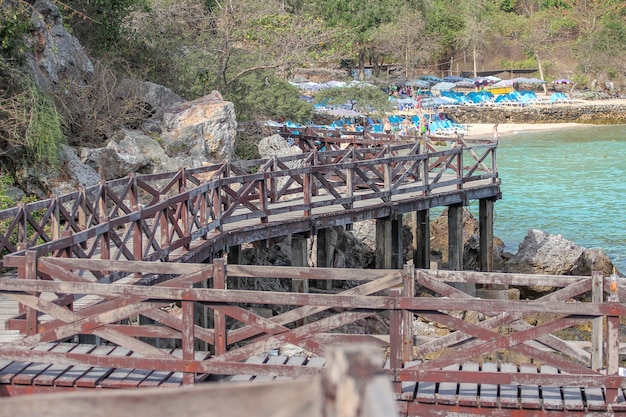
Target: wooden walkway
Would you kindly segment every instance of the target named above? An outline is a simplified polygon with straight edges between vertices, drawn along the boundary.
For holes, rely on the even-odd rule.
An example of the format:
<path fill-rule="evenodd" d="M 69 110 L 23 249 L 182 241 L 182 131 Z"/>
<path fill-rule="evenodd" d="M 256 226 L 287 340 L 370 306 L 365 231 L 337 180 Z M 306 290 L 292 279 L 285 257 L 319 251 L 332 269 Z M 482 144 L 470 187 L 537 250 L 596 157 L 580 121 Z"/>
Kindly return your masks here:
<path fill-rule="evenodd" d="M 0 318 L 9 330 L 0 334 L 0 395 L 87 389 L 165 387 L 211 380 L 256 383 L 326 374 L 327 355 L 332 345 L 370 344 L 385 354 L 378 371 L 391 381 L 393 397 L 402 416 L 481 415 L 612 415 L 626 412 L 626 381 L 619 373 L 619 325 L 626 309 L 618 300 L 626 298 L 626 289 L 611 283 L 608 277 L 545 276 L 424 270 L 408 265 L 401 269 L 358 270 L 325 268 L 227 265 L 223 256 L 232 246 L 303 232 L 312 232 L 369 219 L 396 221 L 405 213 L 424 212 L 433 207 L 466 205 L 472 200 L 480 200 L 481 209 L 501 197 L 495 156 L 496 144 L 458 145 L 441 150 L 426 142 L 390 146 L 355 148 L 215 166 L 151 176 L 134 176 L 69 195 L 0 212 L 0 220 L 11 223 L 0 241 L 0 249 L 11 253 L 2 259 L 2 268 L 9 271 L 0 281 Z M 230 279 L 288 280 L 295 286 L 305 280 L 350 282 L 340 293 L 308 293 L 226 289 Z M 552 286 L 556 291 L 534 301 L 479 300 L 455 288 L 456 283 L 477 285 Z M 560 331 L 591 322 L 594 329 L 590 351 L 561 338 Z M 415 344 L 412 332 L 416 319 L 446 330 L 447 334 Z M 306 356 L 279 354 L 286 343 L 306 350 Z M 145 342 L 152 338 L 174 340 L 174 347 L 165 349 Z M 76 343 L 83 336 L 105 339 L 102 345 Z M 364 335 L 345 331 L 353 324 L 369 329 Z M 281 308 L 268 318 L 257 309 Z M 523 359 L 515 363 L 507 362 L 509 352 Z M 178 306 L 181 315 L 169 314 L 171 306 Z M 417 296 L 417 287 L 433 296 Z"/>

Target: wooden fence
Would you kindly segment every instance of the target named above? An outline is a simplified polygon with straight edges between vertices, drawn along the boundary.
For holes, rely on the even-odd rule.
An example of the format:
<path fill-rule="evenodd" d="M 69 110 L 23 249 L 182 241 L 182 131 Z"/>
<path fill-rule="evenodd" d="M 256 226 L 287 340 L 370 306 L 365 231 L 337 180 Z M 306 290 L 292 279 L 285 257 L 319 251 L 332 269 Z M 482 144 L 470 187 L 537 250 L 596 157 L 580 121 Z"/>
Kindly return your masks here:
<path fill-rule="evenodd" d="M 577 392 L 581 399 L 570 400 L 572 404 L 584 404 L 581 389 L 590 397 L 594 389 L 607 409 L 626 409 L 625 379 L 619 375 L 619 323 L 626 309 L 618 300 L 626 296 L 625 289 L 597 273 L 592 277 L 534 275 L 418 270 L 408 266 L 403 270 L 365 270 L 227 265 L 219 258 L 212 264 L 177 264 L 154 262 L 49 258 L 37 258 L 32 251 L 23 256 L 9 256 L 8 264 L 19 269 L 19 279 L 0 278 L 0 293 L 24 305 L 25 313 L 9 322 L 10 327 L 28 334 L 23 340 L 0 346 L 0 360 L 170 371 L 182 373 L 187 384 L 208 376 L 257 375 L 292 378 L 321 373 L 323 368 L 267 362 L 246 362 L 250 357 L 262 356 L 289 343 L 322 358 L 330 345 L 363 342 L 379 346 L 388 359 L 380 364 L 393 383 L 393 392 L 405 413 L 418 416 L 429 401 L 441 408 L 443 395 L 425 392 L 425 383 L 441 388 L 447 383 L 479 386 L 515 387 L 515 395 L 505 407 L 518 408 L 529 400 L 532 408 L 545 407 L 547 388 L 552 387 L 559 393 L 561 408 L 568 406 L 563 393 Z M 333 280 L 346 282 L 348 289 L 335 295 L 226 289 L 228 280 L 242 279 Z M 34 350 L 40 343 L 66 340 L 77 334 L 93 334 L 139 354 L 134 356 L 116 357 Z M 518 286 L 550 286 L 556 289 L 538 300 L 487 300 L 474 298 L 448 285 L 457 282 Z M 566 330 L 590 323 L 602 329 L 602 320 L 606 321 L 605 337 L 594 341 L 591 350 L 563 337 Z M 414 344 L 414 320 L 435 324 L 447 334 Z M 183 351 L 181 359 L 142 341 L 142 337 L 177 339 Z M 503 407 L 502 398 L 487 398 L 486 389 L 480 395 L 476 394 L 466 404 L 489 406 L 489 400 Z M 196 360 L 195 340 L 210 345 L 211 357 Z M 156 324 L 140 325 L 126 321 L 140 314 L 153 320 Z M 199 305 L 210 319 L 203 326 L 196 323 Z M 124 275 L 126 281 L 113 281 L 95 272 Z M 357 322 L 366 334 L 350 334 L 345 330 Z M 167 313 L 165 306 L 180 305 L 180 318 Z M 537 395 L 518 395 L 519 387 L 533 387 Z M 259 314 L 259 306 L 276 311 L 269 318 Z M 452 403 L 462 403 L 458 388 L 454 388 Z"/>
<path fill-rule="evenodd" d="M 499 184 L 496 163 L 496 143 L 440 150 L 425 144 L 426 151 L 420 151 L 420 142 L 394 146 L 366 147 L 324 152 L 312 152 L 288 157 L 220 164 L 155 175 L 131 175 L 127 178 L 108 182 L 60 196 L 0 211 L 0 224 L 4 225 L 0 237 L 0 253 L 7 254 L 34 248 L 39 257 L 48 255 L 87 258 L 97 256 L 102 259 L 123 260 L 164 260 L 177 250 L 188 251 L 194 241 L 205 240 L 222 234 L 226 228 L 249 227 L 274 221 L 288 214 L 307 219 L 321 213 L 335 212 L 356 215 L 366 206 L 391 206 L 405 200 L 414 200 L 487 187 L 491 198 Z"/>

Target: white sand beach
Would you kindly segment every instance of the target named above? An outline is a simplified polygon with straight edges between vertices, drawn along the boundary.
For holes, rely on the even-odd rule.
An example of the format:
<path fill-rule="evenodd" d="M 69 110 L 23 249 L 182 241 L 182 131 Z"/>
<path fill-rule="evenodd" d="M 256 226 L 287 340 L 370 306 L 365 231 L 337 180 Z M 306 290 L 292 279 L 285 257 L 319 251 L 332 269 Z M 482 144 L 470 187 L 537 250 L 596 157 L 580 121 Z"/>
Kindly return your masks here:
<path fill-rule="evenodd" d="M 573 123 L 539 123 L 537 124 L 498 124 L 498 134 L 500 138 L 517 133 L 527 131 L 544 131 L 567 128 L 586 126 L 585 124 Z M 468 124 L 468 133 L 467 137 L 473 139 L 481 139 L 493 137 L 493 124 Z"/>

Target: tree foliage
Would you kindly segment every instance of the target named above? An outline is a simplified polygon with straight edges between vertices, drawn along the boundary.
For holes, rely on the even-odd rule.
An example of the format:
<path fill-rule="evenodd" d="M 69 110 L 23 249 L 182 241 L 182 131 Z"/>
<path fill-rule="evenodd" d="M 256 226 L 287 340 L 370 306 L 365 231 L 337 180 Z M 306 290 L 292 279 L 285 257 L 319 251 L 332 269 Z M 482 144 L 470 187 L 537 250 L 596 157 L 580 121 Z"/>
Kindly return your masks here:
<path fill-rule="evenodd" d="M 315 98 L 315 102 L 321 104 L 338 106 L 345 105 L 349 105 L 351 109 L 355 110 L 361 113 L 370 115 L 377 114 L 383 114 L 391 110 L 391 106 L 387 94 L 377 87 L 365 84 L 358 84 L 356 85 L 339 88 L 325 89 L 316 94 Z"/>

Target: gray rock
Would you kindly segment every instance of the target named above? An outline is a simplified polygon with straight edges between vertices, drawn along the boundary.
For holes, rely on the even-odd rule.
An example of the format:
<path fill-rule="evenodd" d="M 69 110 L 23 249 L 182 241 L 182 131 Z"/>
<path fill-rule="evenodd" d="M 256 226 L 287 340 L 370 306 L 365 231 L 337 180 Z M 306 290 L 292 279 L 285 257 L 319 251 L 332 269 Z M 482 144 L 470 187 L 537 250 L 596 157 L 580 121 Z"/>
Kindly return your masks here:
<path fill-rule="evenodd" d="M 36 11 L 32 16 L 32 30 L 25 38 L 26 45 L 32 47 L 33 53 L 28 55 L 26 63 L 34 76 L 37 84 L 44 90 L 51 91 L 58 89 L 65 80 L 81 83 L 88 79 L 94 72 L 93 64 L 76 38 L 67 32 L 63 24 L 63 18 L 54 2 L 47 0 L 36 0 L 32 5 L 32 9 Z"/>
<path fill-rule="evenodd" d="M 259 153 L 262 158 L 281 157 L 300 154 L 303 152 L 299 147 L 290 145 L 281 135 L 277 134 L 264 138 L 259 141 L 258 148 Z"/>
<path fill-rule="evenodd" d="M 191 155 L 200 155 L 212 162 L 220 162 L 231 159 L 234 154 L 236 130 L 237 125 L 235 116 L 233 103 L 224 101 L 219 92 L 215 91 L 208 95 L 164 111 L 162 137 L 167 154 L 172 157 L 187 158 Z"/>
<path fill-rule="evenodd" d="M 528 234 L 520 245 L 517 253 L 505 263 L 505 272 L 557 275 L 590 275 L 593 270 L 602 270 L 606 276 L 611 275 L 613 266 L 608 258 L 601 249 L 587 249 L 563 238 L 561 235 L 553 235 L 540 230 L 529 230 Z"/>

